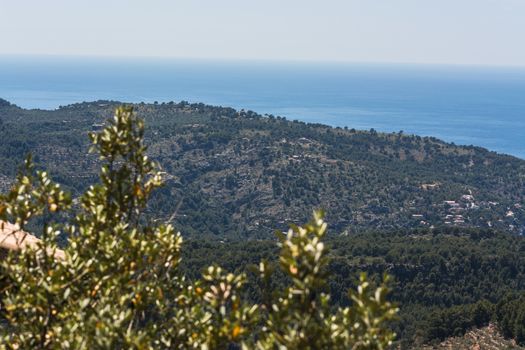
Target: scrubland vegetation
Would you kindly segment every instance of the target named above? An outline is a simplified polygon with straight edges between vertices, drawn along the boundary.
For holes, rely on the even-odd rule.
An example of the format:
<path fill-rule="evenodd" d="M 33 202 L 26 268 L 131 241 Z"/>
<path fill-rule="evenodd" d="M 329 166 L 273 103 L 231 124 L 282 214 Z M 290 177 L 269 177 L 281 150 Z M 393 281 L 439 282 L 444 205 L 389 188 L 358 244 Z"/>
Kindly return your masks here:
<path fill-rule="evenodd" d="M 135 106 L 151 125 L 145 129 L 142 121 L 131 114 L 131 109 L 119 109 L 115 118 L 105 121 L 112 103 L 83 104 L 60 109 L 56 112 L 28 111 L 3 103 L 0 130 L 16 130 L 13 138 L 0 138 L 4 187 L 12 189 L 0 200 L 0 217 L 40 234 L 42 246 L 3 258 L 0 273 L 2 334 L 3 348 L 239 348 L 384 348 L 392 341 L 403 348 L 441 342 L 449 336 L 460 336 L 471 329 L 492 324 L 506 337 L 525 343 L 525 240 L 520 235 L 523 161 L 472 147 L 457 147 L 429 138 L 329 128 L 204 105 L 175 104 Z M 335 222 L 328 236 L 322 213 L 317 211 L 309 224 L 294 227 L 276 238 L 270 233 L 290 221 L 306 220 L 307 212 L 322 205 L 328 209 L 328 222 Z M 30 161 L 15 181 L 16 156 L 35 150 L 35 165 Z M 445 224 L 446 215 L 457 210 L 467 221 L 459 224 Z M 82 139 L 89 129 L 95 129 L 91 137 L 93 152 L 88 156 L 79 155 L 88 148 Z M 65 259 L 55 259 L 51 251 L 59 247 L 65 250 Z M 442 203 L 458 197 L 455 209 Z M 367 272 L 368 279 L 357 280 L 361 272 Z"/>
<path fill-rule="evenodd" d="M 34 216 L 41 216 L 45 219 L 40 243 L 17 252 L 12 252 L 1 262 L 1 349 L 152 349 L 177 348 L 224 349 L 228 348 L 291 349 L 384 349 L 395 337 L 386 324 L 395 317 L 397 309 L 386 300 L 388 289 L 385 283 L 373 288 L 362 274 L 357 290 L 350 290 L 351 306 L 333 308 L 327 288 L 329 273 L 327 268 L 328 260 L 323 242 L 327 227 L 321 212 L 316 212 L 311 222 L 279 236 L 279 265 L 288 282 L 283 288 L 271 289 L 272 271 L 267 262 L 261 261 L 258 268 L 261 283 L 268 286 L 263 290 L 264 298 L 259 304 L 243 299 L 242 288 L 246 281 L 245 274 L 231 274 L 216 265 L 208 266 L 197 281 L 188 281 L 179 271 L 182 238 L 171 225 L 149 222 L 142 215 L 151 192 L 162 184 L 161 173 L 147 156 L 143 140 L 143 122 L 132 115 L 132 109 L 119 108 L 114 118 L 102 132 L 91 135 L 93 146 L 102 163 L 99 184 L 91 186 L 81 198 L 78 213 L 70 222 L 62 223 L 53 217 L 71 209 L 71 197 L 49 179 L 46 172 L 34 172 L 29 158 L 13 189 L 0 200 L 0 214 L 4 220 L 16 223 L 23 229 Z M 54 257 L 60 235 L 67 235 L 63 258 Z"/>

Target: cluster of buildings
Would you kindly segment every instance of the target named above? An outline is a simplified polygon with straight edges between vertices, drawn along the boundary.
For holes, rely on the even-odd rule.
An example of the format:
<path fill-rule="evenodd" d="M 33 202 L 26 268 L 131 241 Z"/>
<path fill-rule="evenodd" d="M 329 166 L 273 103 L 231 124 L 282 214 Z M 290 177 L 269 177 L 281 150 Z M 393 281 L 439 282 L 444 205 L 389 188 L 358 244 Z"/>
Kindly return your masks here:
<path fill-rule="evenodd" d="M 442 219 L 441 223 L 451 226 L 462 226 L 470 224 L 481 224 L 490 227 L 497 226 L 501 228 L 505 227 L 514 232 L 525 233 L 525 223 L 520 223 L 521 214 L 523 209 L 521 204 L 517 203 L 509 207 L 504 206 L 500 203 L 492 201 L 476 201 L 472 193 L 464 194 L 457 200 L 446 200 L 434 206 Z M 432 220 L 427 220 L 426 215 L 416 212 L 411 215 L 412 219 L 417 221 L 419 225 L 432 227 L 437 223 Z M 425 190 L 430 190 L 439 186 L 439 184 L 425 184 L 420 187 Z M 485 211 L 474 214 L 467 214 L 470 210 L 482 209 Z M 413 207 L 408 208 L 413 212 L 417 208 Z"/>
<path fill-rule="evenodd" d="M 463 213 L 467 210 L 479 209 L 479 205 L 475 203 L 474 198 L 472 194 L 464 194 L 459 201 L 449 200 L 442 202 L 447 210 L 444 220 L 445 218 L 444 223 L 448 225 L 454 224 L 455 225 L 460 225 L 465 224 L 465 218 Z"/>

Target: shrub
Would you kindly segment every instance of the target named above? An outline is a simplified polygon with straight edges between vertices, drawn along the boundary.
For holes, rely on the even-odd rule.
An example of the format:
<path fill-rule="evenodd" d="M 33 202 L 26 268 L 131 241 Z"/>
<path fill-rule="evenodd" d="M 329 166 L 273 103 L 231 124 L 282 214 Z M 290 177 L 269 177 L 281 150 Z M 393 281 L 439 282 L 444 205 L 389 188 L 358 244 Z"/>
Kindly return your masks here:
<path fill-rule="evenodd" d="M 301 227 L 294 226 L 285 234 L 280 233 L 280 267 L 292 282 L 283 291 L 267 292 L 263 303 L 256 304 L 243 300 L 241 292 L 247 276 L 228 273 L 218 266 L 211 266 L 204 271 L 200 280 L 191 282 L 178 272 L 182 237 L 172 226 L 148 220 L 144 215 L 149 195 L 162 184 L 162 174 L 156 164 L 147 157 L 143 141 L 144 123 L 133 114 L 132 108 L 121 107 L 103 131 L 90 135 L 94 152 L 98 152 L 102 164 L 99 184 L 91 186 L 78 201 L 78 205 L 43 171 L 35 172 L 29 159 L 12 190 L 0 198 L 0 218 L 18 224 L 22 231 L 31 220 L 40 217 L 43 223 L 41 241 L 18 252 L 10 252 L 0 265 L 3 287 L 0 293 L 1 311 L 4 324 L 0 329 L 1 349 L 211 349 L 238 348 L 277 349 L 383 349 L 393 342 L 394 334 L 387 327 L 388 320 L 394 319 L 397 309 L 386 300 L 388 276 L 378 288 L 373 289 L 362 274 L 356 291 L 351 291 L 352 306 L 333 310 L 327 290 L 327 255 L 323 241 L 327 227 L 321 212 L 315 212 L 311 222 Z M 263 282 L 270 281 L 272 272 L 267 263 L 261 262 L 258 271 Z M 56 253 L 64 236 L 68 239 L 59 258 Z"/>

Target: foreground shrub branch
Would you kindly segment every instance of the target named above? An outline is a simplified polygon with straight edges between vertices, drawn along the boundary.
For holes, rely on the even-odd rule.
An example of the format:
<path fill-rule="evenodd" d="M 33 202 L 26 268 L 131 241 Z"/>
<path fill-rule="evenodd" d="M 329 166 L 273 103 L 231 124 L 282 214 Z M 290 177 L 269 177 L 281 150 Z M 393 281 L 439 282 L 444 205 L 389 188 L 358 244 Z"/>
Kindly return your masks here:
<path fill-rule="evenodd" d="M 80 199 L 76 217 L 69 222 L 63 223 L 72 209 L 71 197 L 50 180 L 46 172 L 35 172 L 30 159 L 10 192 L 0 198 L 0 219 L 14 223 L 22 230 L 36 217 L 43 219 L 41 240 L 18 251 L 9 253 L 0 265 L 0 331 L 1 349 L 219 349 L 231 348 L 284 349 L 385 349 L 395 337 L 386 324 L 396 316 L 397 309 L 386 300 L 388 276 L 378 288 L 372 288 L 363 274 L 356 291 L 350 291 L 352 306 L 333 310 L 328 292 L 327 255 L 323 241 L 327 227 L 321 212 L 315 212 L 311 222 L 301 227 L 293 226 L 287 234 L 279 233 L 281 270 L 289 277 L 290 285 L 283 290 L 267 294 L 262 304 L 255 304 L 241 298 L 246 275 L 228 273 L 218 266 L 211 266 L 204 271 L 200 280 L 190 282 L 178 271 L 182 238 L 172 226 L 148 222 L 143 216 L 150 194 L 162 184 L 161 172 L 155 163 L 148 158 L 143 140 L 145 124 L 133 114 L 132 108 L 121 107 L 103 131 L 91 135 L 92 151 L 97 152 L 102 163 L 99 184 L 91 186 Z M 273 271 L 266 262 L 261 262 L 258 273 L 267 286 Z M 58 243 L 63 236 L 68 238 L 57 259 Z"/>

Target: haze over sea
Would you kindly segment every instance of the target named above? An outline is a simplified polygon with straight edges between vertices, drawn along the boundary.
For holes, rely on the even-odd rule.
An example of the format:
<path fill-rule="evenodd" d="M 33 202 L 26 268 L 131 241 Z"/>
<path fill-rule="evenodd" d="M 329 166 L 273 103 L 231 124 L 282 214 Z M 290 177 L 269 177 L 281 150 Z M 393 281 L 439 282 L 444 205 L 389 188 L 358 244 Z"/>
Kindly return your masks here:
<path fill-rule="evenodd" d="M 152 102 L 185 101 L 242 108 L 304 121 L 360 129 L 374 129 L 387 132 L 403 131 L 424 136 L 433 136 L 457 144 L 482 146 L 492 150 L 525 158 L 525 68 L 508 68 L 453 66 L 313 63 L 145 59 L 6 56 L 0 58 L 0 97 L 25 108 L 55 109 L 62 105 L 102 99 L 129 102 Z"/>

